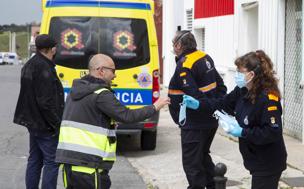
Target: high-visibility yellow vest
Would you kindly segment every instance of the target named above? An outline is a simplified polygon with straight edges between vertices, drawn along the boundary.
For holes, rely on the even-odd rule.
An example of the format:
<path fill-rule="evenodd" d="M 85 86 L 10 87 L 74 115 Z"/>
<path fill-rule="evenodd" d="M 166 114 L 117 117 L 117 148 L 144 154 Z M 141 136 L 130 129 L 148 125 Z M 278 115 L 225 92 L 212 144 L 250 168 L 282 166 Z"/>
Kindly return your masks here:
<path fill-rule="evenodd" d="M 76 152 L 81 153 L 82 157 L 95 156 L 101 157 L 103 161 L 116 161 L 116 144 L 117 146 L 116 139 L 114 142 L 109 140 L 112 137 L 116 137 L 116 133 L 115 129 L 111 129 L 100 126 L 97 126 L 73 121 L 63 120 L 61 124 L 60 130 L 59 141 L 57 149 L 61 151 L 66 151 L 67 152 L 62 154 L 65 154 L 71 152 Z M 98 94 L 109 89 L 102 88 L 94 92 Z M 79 157 L 72 157 L 76 159 Z M 66 162 L 59 162 L 62 163 L 68 163 Z"/>

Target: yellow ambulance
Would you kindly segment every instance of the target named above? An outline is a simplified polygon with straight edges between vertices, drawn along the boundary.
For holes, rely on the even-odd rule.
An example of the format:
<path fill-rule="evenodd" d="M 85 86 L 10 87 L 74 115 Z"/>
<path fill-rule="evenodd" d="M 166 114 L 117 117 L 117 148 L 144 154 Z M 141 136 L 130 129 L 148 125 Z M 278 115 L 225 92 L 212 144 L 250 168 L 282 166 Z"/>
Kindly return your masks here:
<path fill-rule="evenodd" d="M 138 108 L 146 105 L 150 105 L 159 98 L 159 65 L 158 48 L 155 25 L 153 16 L 154 10 L 154 4 L 153 0 L 111 0 L 107 1 L 101 0 L 42 0 L 43 17 L 41 24 L 41 33 L 50 35 L 56 39 L 58 43 L 55 61 L 58 75 L 62 82 L 66 94 L 68 94 L 74 79 L 79 78 L 87 74 L 88 58 L 95 53 L 102 53 L 110 56 L 114 61 L 117 69 L 116 74 L 117 76 L 113 82 L 113 88 L 118 99 L 130 108 Z M 143 122 L 132 124 L 119 124 L 118 129 L 118 134 L 126 134 L 141 133 L 141 148 L 144 150 L 153 150 L 156 146 L 156 137 L 159 115 L 155 115 L 154 117 Z"/>

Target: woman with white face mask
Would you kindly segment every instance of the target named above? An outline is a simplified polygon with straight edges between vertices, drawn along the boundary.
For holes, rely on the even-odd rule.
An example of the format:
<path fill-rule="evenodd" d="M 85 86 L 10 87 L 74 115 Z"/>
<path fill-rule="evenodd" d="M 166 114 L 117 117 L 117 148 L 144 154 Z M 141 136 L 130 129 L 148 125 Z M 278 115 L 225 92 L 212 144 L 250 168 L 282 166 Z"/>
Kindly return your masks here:
<path fill-rule="evenodd" d="M 286 169 L 286 164 L 287 154 L 282 133 L 282 122 L 281 118 L 282 112 L 282 108 L 280 102 L 280 92 L 278 86 L 278 81 L 275 76 L 272 63 L 270 59 L 261 49 L 257 51 L 248 53 L 238 58 L 235 62 L 237 68 L 237 72 L 235 76 L 235 81 L 237 85 L 234 90 L 221 99 L 213 99 L 205 97 L 197 100 L 189 96 L 184 95 L 184 101 L 187 105 L 187 108 L 191 108 L 193 104 L 198 103 L 200 109 L 224 110 L 226 112 L 235 117 L 236 121 L 228 116 L 224 116 L 224 120 L 230 127 L 228 133 L 239 138 L 239 148 L 244 161 L 245 168 L 249 170 L 252 176 L 252 189 L 277 189 L 279 181 L 282 171 Z"/>

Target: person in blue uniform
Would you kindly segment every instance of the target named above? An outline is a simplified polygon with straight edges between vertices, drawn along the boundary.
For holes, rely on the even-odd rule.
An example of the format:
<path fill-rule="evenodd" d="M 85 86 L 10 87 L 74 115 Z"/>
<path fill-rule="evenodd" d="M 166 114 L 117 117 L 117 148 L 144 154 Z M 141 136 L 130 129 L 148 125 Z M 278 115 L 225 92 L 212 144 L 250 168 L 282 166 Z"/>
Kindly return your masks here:
<path fill-rule="evenodd" d="M 282 122 L 281 118 L 282 112 L 282 107 L 280 101 L 280 91 L 278 87 L 278 81 L 274 74 L 273 65 L 269 57 L 261 50 L 248 53 L 238 58 L 235 62 L 237 68 L 237 72 L 235 78 L 237 86 L 228 94 L 223 99 L 201 98 L 199 101 L 189 96 L 184 96 L 185 102 L 188 108 L 202 109 L 207 108 L 222 110 L 235 116 L 237 122 L 230 119 L 225 120 L 231 128 L 228 133 L 239 138 L 239 147 L 244 163 L 245 168 L 249 170 L 252 177 L 252 189 L 277 189 L 279 181 L 282 171 L 286 169 L 286 163 L 287 155 L 282 132 Z"/>
<path fill-rule="evenodd" d="M 196 49 L 197 46 L 196 41 L 193 35 L 190 31 L 177 31 L 173 41 L 173 48 L 176 55 L 176 69 L 169 85 L 168 95 L 171 100 L 171 105 L 169 105 L 170 114 L 174 121 L 181 128 L 182 160 L 184 170 L 189 184 L 188 189 L 202 189 L 206 187 L 209 189 L 215 188 L 213 179 L 214 175 L 214 164 L 210 155 L 210 147 L 218 126 L 217 120 L 212 116 L 212 112 L 208 110 L 200 111 L 190 109 L 186 110 L 185 119 L 179 121 L 180 103 L 182 103 L 184 93 L 195 98 L 199 98 L 203 97 L 203 94 L 211 98 L 216 98 L 224 96 L 226 93 L 227 89 L 215 67 L 212 58 L 204 52 Z"/>

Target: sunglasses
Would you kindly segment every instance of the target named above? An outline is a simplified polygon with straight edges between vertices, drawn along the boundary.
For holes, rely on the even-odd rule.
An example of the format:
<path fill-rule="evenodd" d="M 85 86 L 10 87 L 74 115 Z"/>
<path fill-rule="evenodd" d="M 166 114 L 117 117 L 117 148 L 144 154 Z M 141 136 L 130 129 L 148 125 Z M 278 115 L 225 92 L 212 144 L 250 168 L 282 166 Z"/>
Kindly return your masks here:
<path fill-rule="evenodd" d="M 104 66 L 100 66 L 102 67 L 98 67 L 97 70 L 103 69 L 107 69 L 110 70 L 114 75 L 116 70 L 117 69 Z"/>

